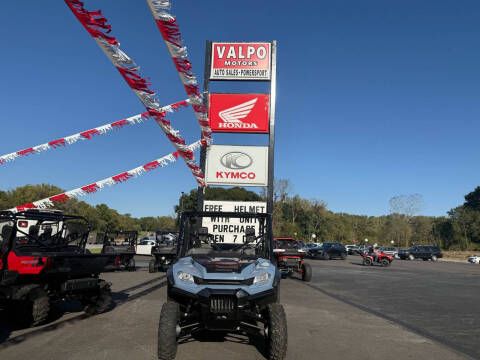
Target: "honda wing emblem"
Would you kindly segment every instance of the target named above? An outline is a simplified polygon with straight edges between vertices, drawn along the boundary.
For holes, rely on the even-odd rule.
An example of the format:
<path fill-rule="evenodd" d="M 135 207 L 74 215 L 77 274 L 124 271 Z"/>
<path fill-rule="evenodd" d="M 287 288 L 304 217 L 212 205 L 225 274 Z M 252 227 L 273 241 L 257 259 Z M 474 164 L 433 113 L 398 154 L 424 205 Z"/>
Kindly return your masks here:
<path fill-rule="evenodd" d="M 252 110 L 256 103 L 259 98 L 256 98 L 230 108 L 224 110 L 219 112 L 219 115 L 222 120 L 227 123 L 241 123 L 241 120 L 247 117 Z"/>

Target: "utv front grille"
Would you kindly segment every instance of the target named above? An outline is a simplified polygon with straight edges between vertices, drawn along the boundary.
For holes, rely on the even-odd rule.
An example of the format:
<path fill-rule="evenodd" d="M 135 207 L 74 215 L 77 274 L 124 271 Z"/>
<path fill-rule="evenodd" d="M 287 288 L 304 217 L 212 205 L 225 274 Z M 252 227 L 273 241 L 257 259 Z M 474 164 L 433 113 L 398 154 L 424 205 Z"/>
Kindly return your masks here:
<path fill-rule="evenodd" d="M 253 284 L 254 279 L 253 277 L 248 279 L 242 280 L 220 279 L 205 279 L 197 277 L 194 277 L 195 284 L 200 285 L 244 285 L 249 286 Z"/>
<path fill-rule="evenodd" d="M 236 298 L 232 296 L 224 295 L 212 295 L 210 298 L 210 310 L 212 313 L 219 314 L 224 314 L 233 312 L 236 306 Z"/>

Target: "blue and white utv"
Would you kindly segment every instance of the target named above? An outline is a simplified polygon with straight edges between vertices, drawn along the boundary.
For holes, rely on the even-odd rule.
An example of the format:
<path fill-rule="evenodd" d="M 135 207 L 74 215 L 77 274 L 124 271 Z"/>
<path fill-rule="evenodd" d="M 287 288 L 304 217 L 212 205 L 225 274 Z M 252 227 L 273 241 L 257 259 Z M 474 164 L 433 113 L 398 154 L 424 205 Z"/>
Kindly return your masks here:
<path fill-rule="evenodd" d="M 180 231 L 177 247 L 177 259 L 167 271 L 168 291 L 168 300 L 162 307 L 160 318 L 158 336 L 158 358 L 162 360 L 170 360 L 175 358 L 178 342 L 196 332 L 204 331 L 220 331 L 226 333 L 240 333 L 250 336 L 263 336 L 269 360 L 279 360 L 285 358 L 287 347 L 287 329 L 285 312 L 279 301 L 280 273 L 274 263 L 273 250 L 272 219 L 270 214 L 209 212 L 187 212 L 182 214 L 180 222 Z M 243 236 L 236 236 L 237 242 L 220 242 L 203 224 L 210 223 L 221 217 L 223 223 L 243 224 L 235 229 L 245 230 Z"/>

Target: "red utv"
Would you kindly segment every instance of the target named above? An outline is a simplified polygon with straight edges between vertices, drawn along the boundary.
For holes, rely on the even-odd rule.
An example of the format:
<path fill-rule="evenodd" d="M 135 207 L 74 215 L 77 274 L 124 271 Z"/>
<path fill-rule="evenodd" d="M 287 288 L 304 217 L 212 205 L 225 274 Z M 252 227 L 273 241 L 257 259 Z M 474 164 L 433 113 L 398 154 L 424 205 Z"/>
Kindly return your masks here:
<path fill-rule="evenodd" d="M 310 265 L 304 262 L 304 259 L 306 255 L 305 251 L 301 250 L 301 246 L 299 242 L 292 238 L 288 237 L 279 237 L 274 239 L 273 251 L 277 262 L 277 266 L 282 274 L 282 278 L 286 278 L 287 276 L 291 276 L 295 273 L 300 275 L 302 280 L 309 282 L 312 276 L 312 270 Z"/>
<path fill-rule="evenodd" d="M 0 307 L 9 311 L 19 323 L 26 325 L 38 325 L 48 319 L 51 301 L 77 299 L 84 305 L 87 314 L 94 314 L 106 311 L 111 304 L 110 284 L 98 277 L 108 260 L 108 256 L 94 255 L 85 249 L 90 227 L 86 219 L 78 216 L 68 216 L 59 211 L 30 210 L 23 212 L 0 212 Z"/>
<path fill-rule="evenodd" d="M 377 251 L 377 253 L 361 252 L 360 255 L 362 256 L 363 260 L 363 265 L 367 266 L 378 265 L 385 267 L 389 266 L 393 261 L 394 257 L 385 253 L 382 251 Z"/>

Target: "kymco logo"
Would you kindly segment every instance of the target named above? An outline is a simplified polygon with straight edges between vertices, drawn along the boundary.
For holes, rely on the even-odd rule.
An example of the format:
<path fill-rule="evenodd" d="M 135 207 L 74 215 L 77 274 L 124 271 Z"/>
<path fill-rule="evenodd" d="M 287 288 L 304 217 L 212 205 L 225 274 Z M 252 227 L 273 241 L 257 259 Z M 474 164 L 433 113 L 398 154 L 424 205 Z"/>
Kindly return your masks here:
<path fill-rule="evenodd" d="M 247 168 L 248 167 L 253 164 L 253 159 L 247 154 L 240 152 L 231 152 L 222 156 L 220 160 L 221 164 L 227 168 L 234 170 L 243 169 Z"/>

